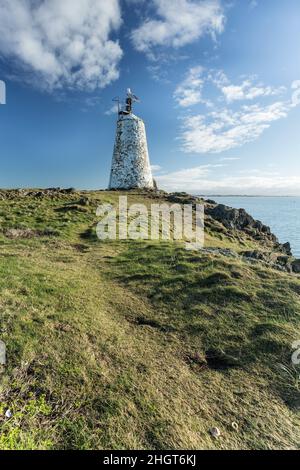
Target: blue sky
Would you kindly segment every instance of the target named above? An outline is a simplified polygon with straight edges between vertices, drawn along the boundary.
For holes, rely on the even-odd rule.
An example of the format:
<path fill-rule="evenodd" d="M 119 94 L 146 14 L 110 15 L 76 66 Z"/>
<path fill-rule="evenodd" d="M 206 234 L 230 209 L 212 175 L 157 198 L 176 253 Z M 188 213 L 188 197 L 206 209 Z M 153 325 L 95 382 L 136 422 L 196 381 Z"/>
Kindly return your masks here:
<path fill-rule="evenodd" d="M 142 99 L 134 110 L 146 123 L 151 164 L 159 186 L 168 190 L 181 190 L 209 194 L 241 194 L 300 195 L 300 141 L 299 136 L 300 104 L 300 0 L 74 0 L 0 0 L 0 79 L 6 82 L 6 105 L 0 105 L 0 187 L 33 187 L 72 186 L 85 189 L 105 188 L 108 183 L 115 131 L 116 115 L 112 110 L 112 97 L 124 95 L 128 86 Z"/>

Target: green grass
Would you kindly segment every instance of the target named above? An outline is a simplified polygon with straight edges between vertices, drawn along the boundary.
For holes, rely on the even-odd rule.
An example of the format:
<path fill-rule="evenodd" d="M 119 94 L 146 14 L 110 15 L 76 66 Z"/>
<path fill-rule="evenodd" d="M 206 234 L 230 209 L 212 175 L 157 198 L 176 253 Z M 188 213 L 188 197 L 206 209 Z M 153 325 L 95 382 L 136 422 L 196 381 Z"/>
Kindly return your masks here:
<path fill-rule="evenodd" d="M 95 235 L 96 207 L 99 202 L 116 202 L 119 194 L 115 192 L 70 193 L 53 199 L 16 198 L 0 201 L 0 302 L 0 337 L 6 343 L 8 362 L 0 371 L 0 449 L 291 449 L 299 448 L 300 370 L 291 364 L 291 343 L 299 338 L 300 314 L 300 278 L 278 272 L 259 264 L 251 265 L 240 260 L 206 253 L 186 251 L 180 242 L 100 242 Z M 257 246 L 257 242 L 234 233 L 220 235 L 212 225 L 206 238 L 207 246 L 232 248 L 237 251 Z M 10 239 L 4 235 L 8 228 L 29 228 L 33 230 L 53 230 L 57 235 Z M 146 196 L 131 192 L 129 202 L 154 202 Z M 214 425 L 220 428 L 221 436 L 217 441 L 208 432 Z M 8 407 L 13 412 L 12 419 L 4 418 Z M 80 201 L 83 195 L 91 200 L 87 206 Z M 232 426 L 232 422 L 238 423 L 238 432 Z"/>

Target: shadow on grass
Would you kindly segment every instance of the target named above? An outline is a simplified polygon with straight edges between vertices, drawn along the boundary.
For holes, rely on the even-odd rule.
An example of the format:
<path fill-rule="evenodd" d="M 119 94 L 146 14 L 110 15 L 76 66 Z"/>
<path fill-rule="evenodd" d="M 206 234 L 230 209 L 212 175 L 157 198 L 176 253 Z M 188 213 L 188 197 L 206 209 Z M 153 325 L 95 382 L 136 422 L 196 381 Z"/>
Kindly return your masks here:
<path fill-rule="evenodd" d="M 278 278 L 270 271 L 266 277 L 269 281 L 263 285 L 256 267 L 241 264 L 238 260 L 227 260 L 220 256 L 216 257 L 189 252 L 173 244 L 130 244 L 127 250 L 113 260 L 113 277 L 121 283 L 143 296 L 153 305 L 156 316 L 152 318 L 140 318 L 137 311 L 135 321 L 136 325 L 148 325 L 162 332 L 168 323 L 181 340 L 191 357 L 200 352 L 205 359 L 204 371 L 208 369 L 222 372 L 234 368 L 247 368 L 263 364 L 272 384 L 273 390 L 291 405 L 299 400 L 297 390 L 283 385 L 279 386 L 273 367 L 275 363 L 280 363 L 289 353 L 290 344 L 289 333 L 290 322 L 299 319 L 300 312 L 299 305 L 293 297 L 298 294 L 298 285 L 293 278 L 282 292 L 277 288 Z M 196 364 L 190 361 L 194 368 Z"/>

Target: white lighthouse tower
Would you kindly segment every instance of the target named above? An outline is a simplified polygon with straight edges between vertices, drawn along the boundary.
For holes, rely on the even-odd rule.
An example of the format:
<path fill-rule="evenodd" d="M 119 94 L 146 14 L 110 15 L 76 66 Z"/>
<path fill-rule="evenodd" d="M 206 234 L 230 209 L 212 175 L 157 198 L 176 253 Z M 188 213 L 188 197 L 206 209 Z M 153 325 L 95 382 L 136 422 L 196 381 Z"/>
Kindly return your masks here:
<path fill-rule="evenodd" d="M 149 159 L 147 141 L 145 127 L 143 120 L 136 116 L 132 112 L 132 104 L 139 100 L 128 88 L 125 109 L 118 109 L 118 116 L 116 136 L 113 155 L 111 172 L 109 185 L 109 189 L 122 189 L 145 188 L 152 189 L 154 185 Z"/>

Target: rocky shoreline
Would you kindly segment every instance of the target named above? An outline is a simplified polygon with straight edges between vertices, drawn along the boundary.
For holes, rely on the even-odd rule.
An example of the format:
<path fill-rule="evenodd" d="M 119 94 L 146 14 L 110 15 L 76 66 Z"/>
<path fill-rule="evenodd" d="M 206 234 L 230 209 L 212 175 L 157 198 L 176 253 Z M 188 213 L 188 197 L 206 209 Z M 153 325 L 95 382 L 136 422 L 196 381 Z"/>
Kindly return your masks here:
<path fill-rule="evenodd" d="M 272 233 L 270 228 L 254 218 L 243 209 L 237 209 L 221 204 L 209 199 L 207 200 L 194 196 L 189 195 L 186 193 L 171 193 L 166 196 L 167 201 L 175 203 L 187 203 L 191 204 L 204 203 L 205 206 L 206 224 L 214 226 L 214 230 L 219 230 L 230 237 L 235 235 L 238 239 L 238 233 L 241 232 L 263 245 L 264 249 L 260 250 L 246 250 L 240 253 L 234 252 L 232 250 L 212 249 L 205 249 L 211 252 L 223 254 L 225 256 L 241 257 L 249 262 L 256 263 L 262 263 L 278 270 L 296 274 L 300 274 L 300 260 L 293 257 L 290 244 L 289 242 L 281 244 L 276 236 Z M 216 221 L 221 227 L 215 225 Z"/>

